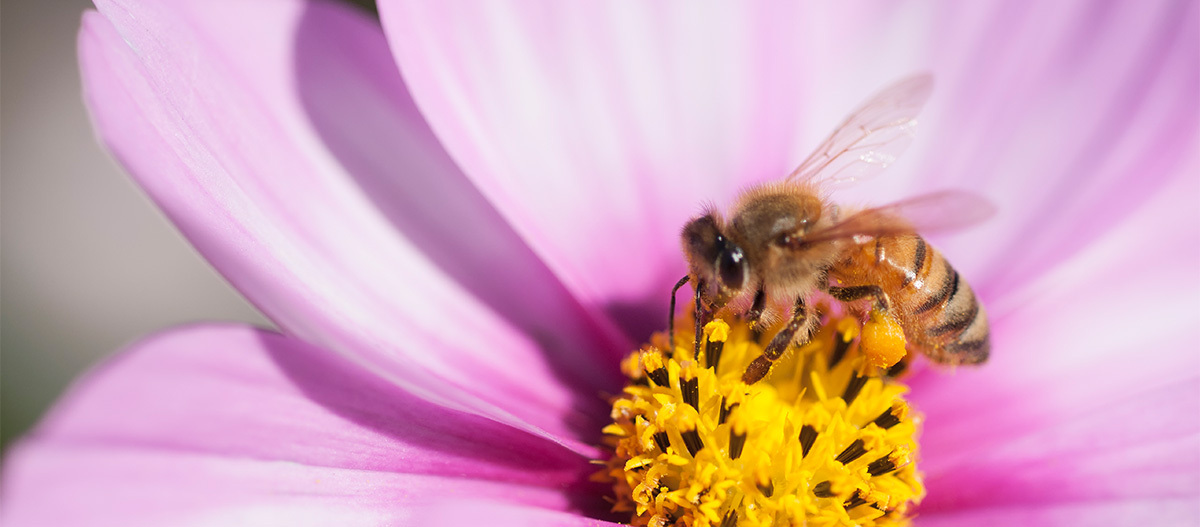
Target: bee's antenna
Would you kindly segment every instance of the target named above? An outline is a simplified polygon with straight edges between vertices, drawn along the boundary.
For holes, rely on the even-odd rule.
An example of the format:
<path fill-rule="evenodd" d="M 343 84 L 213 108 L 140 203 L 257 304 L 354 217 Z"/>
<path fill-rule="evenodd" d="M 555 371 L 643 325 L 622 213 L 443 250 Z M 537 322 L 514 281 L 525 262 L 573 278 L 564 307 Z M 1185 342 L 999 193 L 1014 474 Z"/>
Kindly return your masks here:
<path fill-rule="evenodd" d="M 673 288 L 671 294 L 669 320 L 668 319 L 669 337 L 668 345 L 670 348 L 667 353 L 674 348 L 674 324 L 676 308 L 676 295 L 678 290 L 691 280 L 689 275 L 686 275 L 678 281 Z"/>

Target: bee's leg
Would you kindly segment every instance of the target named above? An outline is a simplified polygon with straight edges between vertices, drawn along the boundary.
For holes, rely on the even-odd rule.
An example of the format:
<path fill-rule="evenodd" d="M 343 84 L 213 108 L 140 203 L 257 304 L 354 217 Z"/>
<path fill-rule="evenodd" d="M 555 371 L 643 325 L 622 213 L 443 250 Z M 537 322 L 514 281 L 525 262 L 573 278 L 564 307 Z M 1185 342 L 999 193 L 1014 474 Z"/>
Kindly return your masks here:
<path fill-rule="evenodd" d="M 850 302 L 870 297 L 874 299 L 875 307 L 886 312 L 890 306 L 890 301 L 888 297 L 880 287 L 873 285 L 865 285 L 861 286 L 839 287 L 828 287 L 827 292 L 836 299 L 842 302 Z"/>
<path fill-rule="evenodd" d="M 695 309 L 694 320 L 695 324 L 694 353 L 693 357 L 699 357 L 701 342 L 703 334 L 703 327 L 708 321 L 709 316 L 712 314 L 703 301 L 702 294 L 704 287 L 704 282 L 698 279 L 694 287 L 695 291 Z M 715 306 L 712 311 L 716 310 Z"/>
<path fill-rule="evenodd" d="M 759 381 L 767 374 L 773 362 L 779 359 L 792 343 L 796 336 L 802 329 L 807 331 L 810 315 L 802 296 L 797 301 L 790 321 L 773 338 L 762 355 L 756 358 L 748 367 L 743 376 L 743 382 L 749 385 Z"/>
<path fill-rule="evenodd" d="M 764 311 L 766 298 L 764 289 L 760 286 L 756 294 L 752 305 L 745 315 L 745 317 L 752 332 L 752 340 L 758 341 L 761 336 L 762 330 L 759 323 Z"/>
<path fill-rule="evenodd" d="M 672 289 L 670 301 L 670 310 L 668 322 L 668 334 L 669 338 L 668 345 L 672 350 L 674 347 L 674 336 L 675 334 L 674 327 L 676 308 L 676 295 L 678 290 L 689 281 L 690 276 L 686 275 L 678 281 Z"/>

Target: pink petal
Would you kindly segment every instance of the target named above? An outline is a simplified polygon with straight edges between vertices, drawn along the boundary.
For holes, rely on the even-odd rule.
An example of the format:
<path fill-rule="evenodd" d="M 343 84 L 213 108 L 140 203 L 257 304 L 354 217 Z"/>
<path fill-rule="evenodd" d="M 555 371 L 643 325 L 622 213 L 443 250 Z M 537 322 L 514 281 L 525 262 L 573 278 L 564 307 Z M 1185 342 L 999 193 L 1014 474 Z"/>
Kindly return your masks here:
<path fill-rule="evenodd" d="M 575 301 L 481 197 L 440 148 L 408 98 L 378 26 L 365 17 L 337 4 L 277 0 L 246 5 L 242 2 L 99 2 L 103 15 L 86 15 L 79 43 L 87 101 L 101 138 L 195 245 L 232 282 L 285 331 L 367 365 L 400 386 L 438 403 L 485 415 L 568 441 L 602 409 L 595 394 L 617 382 L 615 354 L 628 347 L 601 320 Z"/>
<path fill-rule="evenodd" d="M 1123 219 L 1165 179 L 1182 174 L 1179 162 L 1196 138 L 1197 84 L 1194 3 L 1119 4 L 1108 7 L 1086 1 L 1032 4 L 1004 2 L 892 7 L 839 5 L 826 11 L 773 5 L 750 10 L 678 3 L 570 5 L 529 2 L 462 11 L 437 4 L 396 0 L 379 2 L 385 29 L 418 103 L 453 156 L 572 289 L 616 312 L 657 313 L 657 309 L 636 310 L 637 305 L 661 306 L 668 285 L 683 272 L 676 241 L 678 228 L 706 200 L 725 206 L 739 185 L 783 176 L 865 95 L 905 73 L 930 68 L 940 82 L 915 150 L 879 181 L 838 195 L 839 200 L 883 202 L 945 186 L 967 187 L 997 201 L 1003 212 L 991 225 L 945 244 L 948 254 L 994 298 L 1053 267 Z"/>
<path fill-rule="evenodd" d="M 570 527 L 617 527 L 624 524 L 612 523 L 574 514 L 534 507 L 479 499 L 453 499 L 442 501 L 435 501 L 413 513 L 418 525 L 476 526 L 481 525 L 500 527 L 530 527 L 537 526 Z"/>
<path fill-rule="evenodd" d="M 1174 179 L 1194 177 L 1195 167 L 1184 164 L 1200 133 L 1200 33 L 1195 23 L 1198 5 L 1193 2 L 1103 3 L 1076 1 L 1033 4 L 961 4 L 937 19 L 938 46 L 932 47 L 941 89 L 931 110 L 927 158 L 922 170 L 930 185 L 963 186 L 990 196 L 999 205 L 1000 213 L 990 224 L 946 244 L 945 248 L 979 285 L 977 292 L 1001 301 L 1007 293 L 1051 271 L 1130 218 L 1162 186 Z"/>
<path fill-rule="evenodd" d="M 1200 516 L 1200 502 L 1194 497 L 1179 498 L 1056 504 L 1030 507 L 1026 506 L 969 509 L 952 513 L 919 516 L 915 523 L 920 527 L 955 527 L 968 525 L 974 527 L 1007 527 L 1017 525 L 1025 527 L 1061 526 L 1080 527 L 1103 527 L 1137 525 L 1151 525 L 1165 527 L 1188 527 L 1196 525 L 1196 521 Z"/>
<path fill-rule="evenodd" d="M 561 510 L 571 507 L 570 489 L 592 469 L 585 460 L 552 443 L 486 419 L 436 407 L 314 346 L 270 332 L 241 326 L 194 326 L 151 337 L 79 382 L 41 426 L 6 458 L 4 519 L 6 525 L 137 525 L 324 524 L 383 525 L 403 521 L 415 506 L 458 494 Z"/>
<path fill-rule="evenodd" d="M 658 329 L 669 286 L 684 273 L 677 242 L 680 226 L 708 200 L 725 200 L 745 182 L 783 176 L 799 161 L 793 146 L 806 123 L 801 103 L 807 103 L 819 54 L 811 52 L 819 37 L 857 22 L 855 9 L 834 10 L 828 25 L 804 22 L 826 14 L 788 5 L 754 6 L 636 3 L 567 4 L 556 2 L 492 3 L 478 9 L 458 9 L 443 3 L 379 1 L 385 31 L 418 104 L 454 158 L 572 290 L 592 302 L 601 303 L 636 330 Z M 847 97 L 865 96 L 878 86 L 868 84 Z"/>
<path fill-rule="evenodd" d="M 931 444 L 922 444 L 928 461 L 923 464 L 929 496 L 920 507 L 921 515 L 956 513 L 968 510 L 1010 507 L 1027 507 L 1131 501 L 1166 501 L 1200 497 L 1200 425 L 1194 421 L 1200 413 L 1200 378 L 1142 392 L 1122 393 L 1117 401 L 1098 399 L 1091 405 L 1079 405 L 1077 413 L 1019 431 L 1000 421 L 989 425 L 982 423 L 998 440 L 962 444 L 956 450 L 962 454 L 949 461 Z M 977 408 L 977 412 L 986 413 L 989 408 Z M 930 421 L 931 432 L 939 426 Z"/>
<path fill-rule="evenodd" d="M 949 377 L 927 370 L 912 380 L 914 400 L 927 416 L 922 444 L 929 496 L 921 508 L 923 515 L 950 514 L 959 521 L 988 520 L 970 510 L 996 511 L 996 518 L 1064 518 L 1075 513 L 1098 522 L 1108 510 L 1116 514 L 1162 505 L 1164 517 L 1189 511 L 1182 500 L 1200 497 L 1200 366 L 1195 330 L 1200 321 L 1196 292 L 1200 292 L 1200 223 L 1193 200 L 1200 192 L 1200 181 L 1192 178 L 1170 181 L 1131 213 L 1131 218 L 1041 280 L 1023 288 L 1009 305 L 1001 304 L 993 327 L 994 354 L 984 368 L 966 368 Z M 1028 517 L 1014 508 L 1033 507 Z"/>

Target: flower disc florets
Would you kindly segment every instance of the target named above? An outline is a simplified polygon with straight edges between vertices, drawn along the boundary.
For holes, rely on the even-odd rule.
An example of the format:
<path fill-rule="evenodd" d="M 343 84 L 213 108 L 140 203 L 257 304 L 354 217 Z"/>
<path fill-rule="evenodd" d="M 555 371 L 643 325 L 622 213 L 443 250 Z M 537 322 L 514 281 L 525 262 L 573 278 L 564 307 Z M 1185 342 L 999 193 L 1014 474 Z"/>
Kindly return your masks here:
<path fill-rule="evenodd" d="M 827 319 L 810 341 L 779 360 L 765 380 L 748 386 L 740 380 L 747 365 L 762 353 L 767 336 L 756 336 L 745 323 L 717 320 L 706 325 L 700 355 L 695 357 L 693 334 L 683 327 L 669 353 L 665 335 L 656 335 L 651 344 L 630 355 L 622 365 L 630 382 L 612 402 L 612 423 L 603 430 L 612 455 L 596 478 L 613 484 L 615 491 L 614 511 L 629 514 L 634 525 L 748 526 L 783 525 L 835 526 L 844 525 L 884 526 L 908 524 L 908 508 L 924 494 L 916 467 L 918 418 L 902 397 L 907 388 L 878 376 L 879 369 L 859 351 L 861 326 L 856 318 Z"/>

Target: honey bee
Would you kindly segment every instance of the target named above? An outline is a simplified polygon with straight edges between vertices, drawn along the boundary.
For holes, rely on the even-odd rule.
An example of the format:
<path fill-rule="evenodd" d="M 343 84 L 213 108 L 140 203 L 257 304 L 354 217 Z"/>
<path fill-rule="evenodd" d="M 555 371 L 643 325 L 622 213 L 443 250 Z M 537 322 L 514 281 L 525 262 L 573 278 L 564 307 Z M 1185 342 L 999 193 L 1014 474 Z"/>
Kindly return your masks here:
<path fill-rule="evenodd" d="M 929 75 L 918 75 L 893 84 L 855 110 L 807 160 L 782 181 L 757 185 L 745 190 L 736 200 L 727 219 L 711 207 L 685 225 L 680 237 L 689 270 L 672 291 L 672 315 L 676 290 L 691 280 L 696 298 L 696 350 L 706 318 L 724 308 L 739 312 L 758 328 L 765 311 L 791 309 L 791 315 L 760 356 L 747 369 L 742 379 L 749 385 L 764 377 L 772 364 L 795 342 L 806 342 L 816 317 L 809 307 L 816 293 L 826 293 L 843 304 L 867 301 L 900 323 L 910 347 L 943 364 L 979 364 L 987 359 L 990 349 L 988 318 L 969 285 L 935 248 L 929 245 L 917 231 L 964 226 L 985 218 L 992 211 L 988 201 L 962 191 L 943 191 L 847 214 L 825 196 L 832 185 L 861 179 L 885 168 L 911 143 L 917 115 L 930 94 L 933 80 Z"/>

